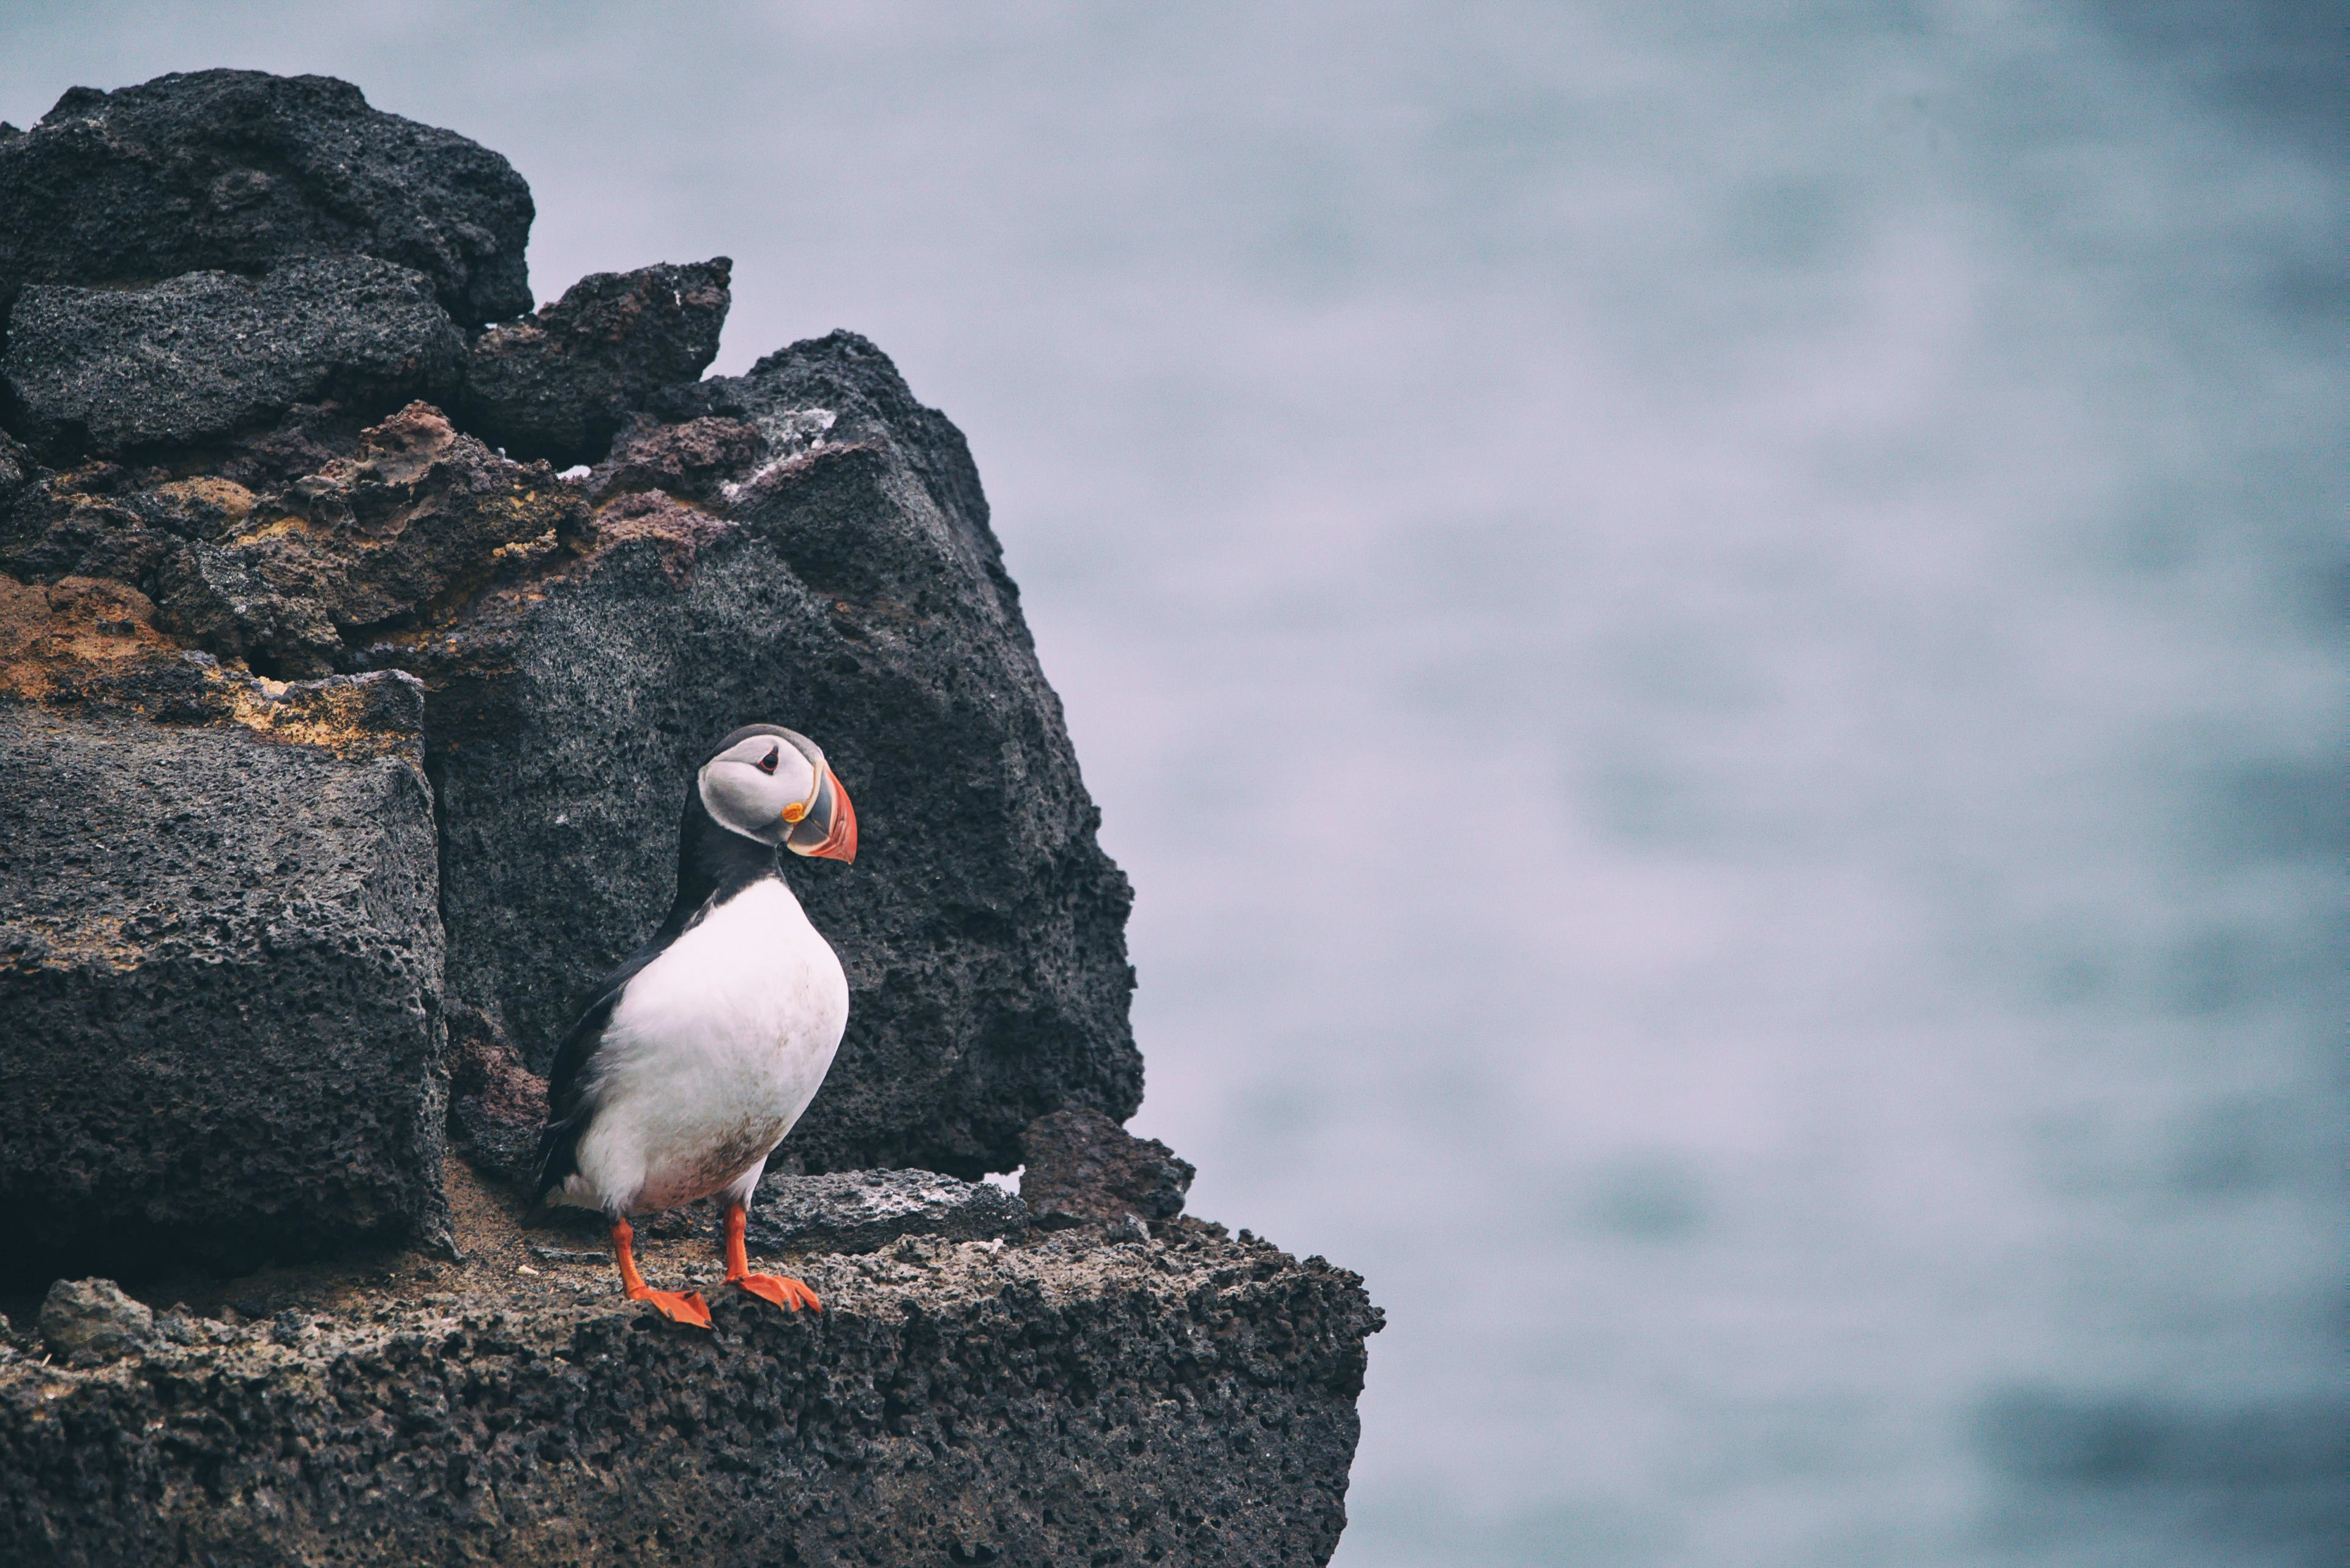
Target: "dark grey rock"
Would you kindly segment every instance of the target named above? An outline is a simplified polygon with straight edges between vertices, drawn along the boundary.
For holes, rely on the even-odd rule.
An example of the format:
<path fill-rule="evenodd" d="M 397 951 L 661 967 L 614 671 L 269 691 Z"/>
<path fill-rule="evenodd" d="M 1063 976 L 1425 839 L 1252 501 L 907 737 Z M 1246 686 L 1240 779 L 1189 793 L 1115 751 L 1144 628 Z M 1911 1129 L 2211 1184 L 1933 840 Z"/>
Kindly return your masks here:
<path fill-rule="evenodd" d="M 473 343 L 466 366 L 466 389 L 460 412 L 464 428 L 518 459 L 545 459 L 561 467 L 603 459 L 628 417 L 660 387 L 695 380 L 714 358 L 730 301 L 731 260 L 721 257 L 690 265 L 660 265 L 627 273 L 589 275 L 533 317 L 487 329 Z"/>
<path fill-rule="evenodd" d="M 693 1563 L 706 1568 L 951 1563 L 1323 1564 L 1339 1538 L 1368 1334 L 1379 1324 L 1355 1275 L 1193 1228 L 1160 1242 L 1109 1248 L 932 1246 L 920 1259 L 814 1258 L 794 1268 L 824 1298 L 825 1311 L 788 1315 L 717 1284 L 714 1266 L 691 1276 L 712 1303 L 715 1333 L 678 1328 L 618 1299 L 608 1260 L 519 1277 L 510 1268 L 466 1270 L 423 1307 L 362 1290 L 298 1315 L 314 1328 L 293 1338 L 228 1328 L 194 1345 L 151 1344 L 135 1375 L 0 1361 L 0 1560 L 31 1568 L 100 1568 L 147 1563 Z M 682 1282 L 678 1266 L 655 1259 L 648 1272 Z"/>
<path fill-rule="evenodd" d="M 140 289 L 27 286 L 9 317 L 5 370 L 17 431 L 57 460 L 197 445 L 274 424 L 296 404 L 335 400 L 360 417 L 379 417 L 416 398 L 446 403 L 456 390 L 466 345 L 422 273 L 354 254 L 288 261 L 257 279 L 221 271 L 190 273 Z"/>
<path fill-rule="evenodd" d="M 1020 1141 L 1024 1165 L 1020 1186 L 1021 1196 L 1039 1227 L 1049 1230 L 1084 1223 L 1120 1224 L 1130 1217 L 1147 1220 L 1168 1220 L 1180 1212 L 1196 1168 L 1159 1141 L 1136 1138 L 1106 1116 L 1087 1108 L 1074 1108 L 1039 1118 L 1023 1131 Z"/>
<path fill-rule="evenodd" d="M 11 1274 L 156 1270 L 186 1261 L 234 1267 L 394 1241 L 442 1225 L 441 946 L 432 802 L 418 760 L 422 691 L 404 675 L 332 680 L 273 699 L 255 681 L 238 691 L 244 723 L 171 728 L 104 707 L 59 711 L 0 697 L 0 1101 L 16 1108 L 0 1125 L 0 1200 L 16 1237 L 4 1265 Z"/>
<path fill-rule="evenodd" d="M 70 1362 L 92 1363 L 138 1353 L 157 1336 L 152 1310 L 125 1294 L 113 1281 L 106 1279 L 58 1280 L 50 1286 L 38 1314 L 37 1326 L 50 1355 Z"/>
<path fill-rule="evenodd" d="M 451 997 L 492 1020 L 539 1073 L 591 984 L 656 927 L 674 891 L 677 821 L 694 770 L 723 733 L 754 720 L 790 724 L 822 744 L 858 807 L 861 843 L 856 865 L 791 861 L 785 873 L 847 966 L 853 995 L 847 1035 L 824 1089 L 784 1149 L 815 1171 L 915 1165 L 969 1177 L 1018 1164 L 1017 1135 L 1035 1116 L 1076 1105 L 1128 1116 L 1141 1096 L 1123 937 L 1130 890 L 1095 839 L 1097 813 L 1085 791 L 1055 698 L 1038 666 L 963 439 L 941 415 L 918 405 L 886 358 L 863 338 L 840 333 L 763 359 L 751 374 L 660 393 L 660 423 L 635 427 L 650 473 L 689 444 L 721 445 L 733 425 L 757 431 L 757 450 L 723 477 L 702 468 L 698 504 L 654 489 L 608 494 L 577 553 L 477 597 L 434 635 L 380 650 L 428 682 L 428 762 L 439 792 Z M 629 471 L 634 448 L 614 452 L 607 474 Z"/>
<path fill-rule="evenodd" d="M 513 1045 L 493 1021 L 460 1002 L 447 1009 L 449 1044 L 449 1146 L 478 1170 L 518 1187 L 527 1183 L 535 1170 L 537 1147 L 547 1113 L 547 1085 L 545 1077 L 530 1073 Z"/>
<path fill-rule="evenodd" d="M 286 78 L 238 69 L 172 74 L 112 92 L 74 88 L 28 133 L 0 139 L 0 313 L 26 284 L 143 284 L 207 269 L 258 274 L 294 255 L 367 254 L 425 274 L 446 309 L 465 326 L 521 316 L 533 306 L 524 257 L 533 210 L 527 185 L 504 158 L 455 133 L 374 110 L 352 84 L 317 76 Z"/>
<path fill-rule="evenodd" d="M 909 1236 L 960 1241 L 1021 1240 L 1029 1231 L 1025 1209 L 1016 1196 L 986 1182 L 968 1182 L 924 1170 L 862 1170 L 822 1176 L 770 1175 L 762 1183 L 747 1215 L 746 1237 L 754 1251 L 797 1253 L 868 1253 Z"/>

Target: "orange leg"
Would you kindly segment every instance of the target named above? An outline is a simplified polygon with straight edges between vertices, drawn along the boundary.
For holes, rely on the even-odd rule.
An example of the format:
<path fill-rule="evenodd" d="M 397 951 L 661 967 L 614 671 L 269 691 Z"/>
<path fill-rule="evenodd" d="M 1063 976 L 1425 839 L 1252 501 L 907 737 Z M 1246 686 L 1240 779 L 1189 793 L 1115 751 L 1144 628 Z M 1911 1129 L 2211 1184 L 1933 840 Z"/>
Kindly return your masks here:
<path fill-rule="evenodd" d="M 616 1219 L 611 1232 L 625 1293 L 629 1300 L 648 1302 L 673 1321 L 710 1329 L 712 1321 L 707 1305 L 697 1292 L 668 1292 L 653 1290 L 645 1284 L 633 1258 L 633 1231 L 624 1219 Z"/>
<path fill-rule="evenodd" d="M 796 1312 L 802 1306 L 821 1312 L 821 1303 L 810 1288 L 795 1279 L 750 1272 L 744 1240 L 746 1219 L 743 1204 L 737 1200 L 727 1207 L 724 1219 L 726 1281 L 789 1311 Z"/>

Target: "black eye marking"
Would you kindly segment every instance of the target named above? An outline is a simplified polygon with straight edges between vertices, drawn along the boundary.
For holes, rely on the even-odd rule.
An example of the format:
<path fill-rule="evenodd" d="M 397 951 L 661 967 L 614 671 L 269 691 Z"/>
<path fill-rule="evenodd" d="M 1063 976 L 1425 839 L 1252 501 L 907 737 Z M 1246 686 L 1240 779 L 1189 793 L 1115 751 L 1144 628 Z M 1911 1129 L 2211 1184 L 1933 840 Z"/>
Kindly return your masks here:
<path fill-rule="evenodd" d="M 779 747 L 771 747 L 769 753 L 755 764 L 762 772 L 772 774 L 776 772 L 780 753 Z"/>

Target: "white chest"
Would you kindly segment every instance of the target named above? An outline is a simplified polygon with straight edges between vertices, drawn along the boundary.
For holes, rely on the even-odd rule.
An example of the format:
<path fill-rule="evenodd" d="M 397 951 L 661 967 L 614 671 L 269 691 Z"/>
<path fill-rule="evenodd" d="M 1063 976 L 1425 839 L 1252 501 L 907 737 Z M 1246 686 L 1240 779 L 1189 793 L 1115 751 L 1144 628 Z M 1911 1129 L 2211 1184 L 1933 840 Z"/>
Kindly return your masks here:
<path fill-rule="evenodd" d="M 596 1053 L 588 1090 L 598 1109 L 577 1152 L 582 1174 L 597 1188 L 641 1207 L 660 1207 L 714 1193 L 768 1154 L 805 1110 L 824 1080 L 846 1026 L 849 992 L 840 962 L 783 882 L 772 878 L 754 885 L 708 914 L 626 985 Z"/>

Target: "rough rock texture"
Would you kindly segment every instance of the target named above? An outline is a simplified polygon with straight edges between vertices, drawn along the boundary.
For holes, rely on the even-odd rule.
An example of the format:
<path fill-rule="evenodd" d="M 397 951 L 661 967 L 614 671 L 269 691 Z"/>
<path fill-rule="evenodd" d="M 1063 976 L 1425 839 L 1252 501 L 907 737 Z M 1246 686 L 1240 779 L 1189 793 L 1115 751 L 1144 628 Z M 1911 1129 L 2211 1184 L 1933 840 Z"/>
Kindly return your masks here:
<path fill-rule="evenodd" d="M 1020 1141 L 1024 1162 L 1019 1194 L 1038 1225 L 1048 1230 L 1091 1222 L 1115 1223 L 1132 1216 L 1147 1220 L 1170 1220 L 1180 1212 L 1196 1169 L 1161 1141 L 1138 1139 L 1100 1112 L 1078 1107 L 1040 1117 L 1023 1131 Z"/>
<path fill-rule="evenodd" d="M 530 1180 L 548 1106 L 546 1078 L 530 1072 L 503 1032 L 476 1010 L 459 1002 L 448 1005 L 449 1142 L 452 1151 L 464 1157 L 476 1170 L 520 1188 Z"/>
<path fill-rule="evenodd" d="M 940 1237 L 953 1241 L 1021 1240 L 1030 1229 L 1023 1200 L 998 1187 L 915 1170 L 870 1170 L 820 1176 L 770 1176 L 762 1182 L 748 1213 L 747 1233 L 754 1245 L 777 1252 L 868 1253 L 907 1236 Z"/>
<path fill-rule="evenodd" d="M 71 88 L 27 134 L 0 139 L 0 313 L 27 283 L 141 284 L 209 269 L 259 275 L 288 256 L 349 253 L 377 257 L 426 275 L 448 311 L 466 326 L 519 316 L 532 308 L 524 255 L 534 209 L 526 184 L 504 158 L 459 135 L 371 109 L 357 87 L 329 78 L 212 70 L 168 75 L 113 92 Z"/>
<path fill-rule="evenodd" d="M 670 898 L 679 803 L 710 742 L 752 714 L 791 721 L 824 742 L 860 806 L 865 848 L 855 867 L 794 864 L 788 873 L 850 967 L 856 995 L 847 1045 L 785 1158 L 816 1170 L 916 1163 L 969 1177 L 1018 1162 L 1017 1132 L 1037 1115 L 1076 1104 L 1127 1115 L 1140 1096 L 1121 936 L 1128 888 L 1094 841 L 1095 816 L 1000 563 L 962 441 L 864 340 L 841 335 L 775 356 L 747 378 L 662 393 L 689 405 L 639 417 L 588 486 L 497 456 L 421 404 L 361 431 L 307 404 L 196 473 L 98 461 L 52 472 L 11 444 L 0 485 L 0 689 L 55 707 L 97 702 L 175 723 L 232 722 L 277 735 L 315 722 L 318 688 L 276 693 L 263 682 L 399 665 L 425 678 L 454 998 L 526 1066 L 540 1068 L 583 989 L 641 938 Z M 477 1154 L 497 1141 L 485 1121 L 459 1134 Z"/>
<path fill-rule="evenodd" d="M 864 339 L 839 333 L 702 383 L 726 308 L 726 262 L 591 277 L 538 315 L 461 347 L 455 327 L 522 313 L 529 195 L 504 161 L 454 136 L 372 112 L 345 83 L 212 71 L 107 95 L 78 88 L 29 136 L 0 132 L 0 1203 L 11 1220 L 0 1304 L 39 1320 L 49 1359 L 0 1320 L 0 1563 L 1325 1562 L 1336 1540 L 1372 1310 L 1353 1276 L 1177 1218 L 1191 1167 L 1116 1128 L 1140 1099 L 1122 930 L 1128 902 L 1020 615 L 963 439 Z M 712 1296 L 719 1332 L 685 1331 L 623 1303 L 593 1214 L 519 1225 L 512 1189 L 536 1143 L 551 1046 L 588 985 L 647 934 L 670 901 L 681 801 L 715 739 L 758 718 L 814 734 L 856 798 L 864 842 L 855 867 L 791 861 L 786 871 L 851 974 L 850 1032 L 822 1095 L 769 1168 L 750 1239 L 824 1293 L 827 1311 L 790 1316 L 721 1287 L 710 1204 L 640 1218 L 647 1275 Z M 1058 1235 L 1034 1234 L 1021 1198 L 955 1179 L 1020 1161 Z"/>
<path fill-rule="evenodd" d="M 1122 931 L 1130 892 L 1095 839 L 1096 824 L 1054 695 L 1039 670 L 964 442 L 949 422 L 916 402 L 886 358 L 862 338 L 841 333 L 770 356 L 747 375 L 665 391 L 591 483 L 598 511 L 580 552 L 478 597 L 442 629 L 374 650 L 428 682 L 428 763 L 439 791 L 451 997 L 484 1014 L 538 1071 L 589 986 L 657 925 L 674 888 L 676 823 L 692 774 L 720 735 L 754 719 L 791 724 L 821 743 L 857 805 L 862 839 L 855 866 L 794 861 L 786 875 L 848 969 L 853 998 L 848 1033 L 823 1091 L 785 1148 L 814 1171 L 916 1164 L 968 1177 L 1016 1165 L 1018 1132 L 1038 1115 L 1076 1105 L 1128 1116 L 1140 1097 Z M 674 474 L 682 493 L 633 487 Z"/>
<path fill-rule="evenodd" d="M 443 1209 L 440 1179 L 441 938 L 431 799 L 417 758 L 422 693 L 411 680 L 390 673 L 329 682 L 296 696 L 302 742 L 269 737 L 265 719 L 194 730 L 159 726 L 111 707 L 65 712 L 0 698 L 0 1199 L 14 1236 L 6 1271 L 151 1268 L 174 1258 L 246 1267 L 261 1256 L 326 1252 L 432 1229 Z"/>
<path fill-rule="evenodd" d="M 601 460 L 628 417 L 663 386 L 695 380 L 715 357 L 729 304 L 729 258 L 686 265 L 660 265 L 627 273 L 589 275 L 535 316 L 485 330 L 472 347 L 461 413 L 466 428 L 518 459 L 546 459 L 561 467 Z"/>
<path fill-rule="evenodd" d="M 646 1271 L 656 1282 L 691 1280 L 712 1299 L 716 1333 L 683 1330 L 619 1301 L 608 1265 L 532 1263 L 533 1274 L 467 1268 L 455 1287 L 419 1298 L 378 1288 L 280 1309 L 266 1328 L 165 1314 L 143 1355 L 84 1371 L 0 1353 L 0 1560 L 27 1567 L 165 1563 L 692 1563 L 713 1568 L 794 1563 L 1323 1563 L 1336 1545 L 1373 1310 L 1354 1275 L 1180 1220 L 1159 1240 L 1112 1246 L 901 1243 L 894 1256 L 787 1261 L 825 1298 L 826 1311 L 789 1315 L 718 1286 L 715 1261 L 681 1262 L 692 1247 L 653 1248 Z"/>
<path fill-rule="evenodd" d="M 76 1281 L 60 1279 L 50 1287 L 36 1320 L 39 1332 L 50 1354 L 73 1365 L 92 1365 L 141 1350 L 154 1336 L 154 1314 L 147 1305 L 126 1295 L 113 1281 L 99 1279 Z"/>
<path fill-rule="evenodd" d="M 23 290 L 9 318 L 5 370 L 18 432 L 58 459 L 215 441 L 242 431 L 272 425 L 296 404 L 336 400 L 358 416 L 380 416 L 417 397 L 446 402 L 457 389 L 466 345 L 422 273 L 364 256 L 330 256 L 286 262 L 257 280 L 222 271 L 196 272 L 138 289 L 36 286 Z"/>
<path fill-rule="evenodd" d="M 585 504 L 543 464 L 521 465 L 499 458 L 475 439 L 457 435 L 437 410 L 418 403 L 364 432 L 356 456 L 336 460 L 246 514 L 213 540 L 184 544 L 163 559 L 156 579 L 160 626 L 276 677 L 316 675 L 332 669 L 352 648 L 442 618 L 502 570 L 517 570 L 588 525 Z"/>
<path fill-rule="evenodd" d="M 26 478 L 0 497 L 0 570 L 22 581 L 48 583 L 70 576 L 114 579 L 152 597 L 159 566 L 182 541 L 213 536 L 241 522 L 254 504 L 254 494 L 234 481 L 207 476 L 182 481 L 160 475 L 152 487 L 138 487 L 125 470 L 111 462 L 93 462 L 60 472 L 27 466 Z"/>

